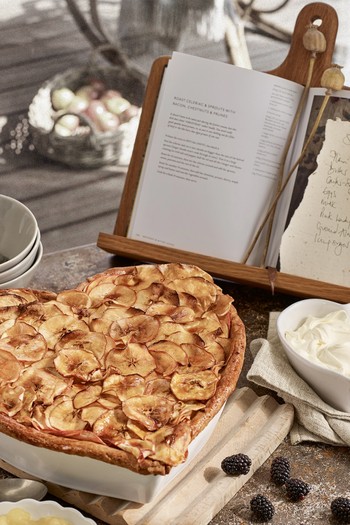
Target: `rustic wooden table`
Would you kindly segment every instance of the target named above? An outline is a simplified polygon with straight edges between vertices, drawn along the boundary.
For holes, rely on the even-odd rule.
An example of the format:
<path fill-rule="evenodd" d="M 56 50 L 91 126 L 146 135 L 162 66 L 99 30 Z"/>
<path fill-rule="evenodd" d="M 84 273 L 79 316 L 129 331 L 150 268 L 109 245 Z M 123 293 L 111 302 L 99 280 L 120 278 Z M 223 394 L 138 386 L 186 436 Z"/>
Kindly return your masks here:
<path fill-rule="evenodd" d="M 7 8 L 0 11 L 1 44 L 0 61 L 2 73 L 0 83 L 0 191 L 22 201 L 30 207 L 37 217 L 43 237 L 45 256 L 30 286 L 56 291 L 73 287 L 90 275 L 125 262 L 98 249 L 95 244 L 99 230 L 112 233 L 127 168 L 121 165 L 92 170 L 73 170 L 43 158 L 33 150 L 28 127 L 27 110 L 33 97 L 44 81 L 67 68 L 85 64 L 92 48 L 77 28 L 67 9 L 65 0 L 13 0 L 5 1 Z M 348 479 L 349 463 L 349 452 L 347 448 L 313 444 L 291 446 L 287 438 L 243 487 L 211 521 L 211 525 L 238 525 L 250 523 L 249 500 L 257 492 L 267 492 L 277 508 L 273 523 L 282 525 L 323 524 L 332 523 L 329 510 L 330 502 L 335 496 L 350 495 Z M 269 311 L 280 310 L 295 301 L 295 297 L 280 295 L 272 296 L 270 292 L 231 283 L 223 283 L 224 289 L 234 297 L 237 309 L 246 326 L 247 334 L 247 354 L 238 387 L 251 386 L 259 395 L 266 393 L 247 382 L 246 376 L 251 364 L 249 345 L 253 339 L 266 336 Z M 269 468 L 271 459 L 277 455 L 285 455 L 290 458 L 295 472 L 312 484 L 312 492 L 303 502 L 296 504 L 288 503 L 281 492 L 269 483 Z M 259 35 L 250 35 L 249 42 L 254 69 L 268 70 L 280 64 L 286 50 L 269 41 L 268 53 L 265 40 L 263 46 Z M 214 44 L 203 49 L 192 47 L 189 52 L 218 59 L 224 55 Z M 346 0 L 336 0 L 345 33 L 350 12 Z M 288 25 L 292 24 L 296 14 L 305 1 L 298 0 L 288 3 L 294 7 L 292 14 L 287 13 Z M 347 56 L 344 40 L 339 40 L 338 51 L 342 57 L 336 61 L 342 64 Z M 8 476 L 3 470 L 1 476 Z M 82 243 L 90 243 L 73 248 Z"/>
<path fill-rule="evenodd" d="M 232 499 L 210 520 L 210 525 L 235 525 L 251 523 L 249 505 L 251 497 L 258 493 L 266 493 L 274 503 L 276 510 L 273 523 L 282 525 L 321 524 L 332 523 L 330 511 L 330 502 L 335 496 L 349 496 L 348 472 L 349 468 L 349 448 L 336 447 L 315 443 L 310 443 L 292 446 L 286 438 Z M 112 256 L 97 248 L 95 243 L 45 255 L 30 287 L 56 291 L 73 287 L 89 276 L 113 266 L 123 266 L 132 262 L 116 256 Z M 281 310 L 299 298 L 283 295 L 272 296 L 270 291 L 220 281 L 220 286 L 234 298 L 234 303 L 246 327 L 247 335 L 247 348 L 244 366 L 238 386 L 243 387 L 250 386 L 258 395 L 273 394 L 247 382 L 246 375 L 253 361 L 248 347 L 252 340 L 261 337 L 266 337 L 269 312 Z M 305 500 L 299 503 L 289 503 L 281 490 L 270 482 L 270 466 L 272 458 L 278 455 L 285 455 L 290 459 L 294 475 L 303 479 L 311 484 L 312 490 Z M 3 470 L 2 475 L 7 475 Z"/>

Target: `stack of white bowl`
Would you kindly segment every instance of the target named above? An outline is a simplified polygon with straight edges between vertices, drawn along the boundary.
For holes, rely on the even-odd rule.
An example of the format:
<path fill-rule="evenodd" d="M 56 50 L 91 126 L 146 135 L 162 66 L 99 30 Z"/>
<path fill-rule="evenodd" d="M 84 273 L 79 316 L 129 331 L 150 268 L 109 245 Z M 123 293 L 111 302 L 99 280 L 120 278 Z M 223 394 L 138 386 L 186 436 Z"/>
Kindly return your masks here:
<path fill-rule="evenodd" d="M 24 288 L 29 284 L 42 258 L 43 250 L 40 231 L 35 217 L 31 211 L 22 203 L 10 197 L 0 194 L 0 288 Z"/>

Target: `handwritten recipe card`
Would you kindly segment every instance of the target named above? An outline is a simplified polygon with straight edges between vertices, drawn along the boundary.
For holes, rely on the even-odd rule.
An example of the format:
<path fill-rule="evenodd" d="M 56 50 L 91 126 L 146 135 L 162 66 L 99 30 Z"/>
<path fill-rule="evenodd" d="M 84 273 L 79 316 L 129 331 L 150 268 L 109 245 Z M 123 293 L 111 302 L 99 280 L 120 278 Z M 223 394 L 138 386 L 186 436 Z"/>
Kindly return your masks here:
<path fill-rule="evenodd" d="M 280 248 L 281 270 L 290 274 L 317 279 L 327 282 L 346 286 L 350 286 L 350 122 L 338 120 L 327 120 L 323 146 L 317 158 L 317 170 L 309 176 L 308 183 L 302 200 L 283 236 Z"/>

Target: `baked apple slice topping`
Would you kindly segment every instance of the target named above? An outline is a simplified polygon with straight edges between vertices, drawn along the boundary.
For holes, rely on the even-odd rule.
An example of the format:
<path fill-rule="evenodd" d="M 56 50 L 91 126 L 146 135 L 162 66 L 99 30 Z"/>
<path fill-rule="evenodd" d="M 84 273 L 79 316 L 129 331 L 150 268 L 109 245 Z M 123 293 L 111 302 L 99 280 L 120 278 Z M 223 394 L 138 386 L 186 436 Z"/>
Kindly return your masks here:
<path fill-rule="evenodd" d="M 14 388 L 2 388 L 1 391 L 0 410 L 5 412 L 11 417 L 12 417 L 19 413 L 23 406 L 23 401 L 25 394 L 25 388 L 18 386 Z"/>
<path fill-rule="evenodd" d="M 108 396 L 117 400 L 124 401 L 130 397 L 137 396 L 142 396 L 145 390 L 146 382 L 142 376 L 135 374 L 125 376 L 120 374 L 112 374 L 107 377 L 103 382 L 102 393 L 103 396 Z"/>
<path fill-rule="evenodd" d="M 0 341 L 0 349 L 13 354 L 17 360 L 21 361 L 34 362 L 40 360 L 45 354 L 47 350 L 47 344 L 45 338 L 40 333 L 30 334 L 25 333 L 16 336 L 1 338 Z"/>
<path fill-rule="evenodd" d="M 137 315 L 137 314 L 132 317 L 125 317 L 113 322 L 109 331 L 111 337 L 117 340 L 122 339 L 126 336 L 131 336 L 127 338 L 132 342 L 145 343 L 152 341 L 156 336 L 159 330 L 159 320 L 155 317 L 143 314 Z"/>
<path fill-rule="evenodd" d="M 43 335 L 47 343 L 48 348 L 54 349 L 57 342 L 65 335 L 73 331 L 78 330 L 89 332 L 89 326 L 83 321 L 78 319 L 72 315 L 58 314 L 48 319 L 41 324 L 39 328 L 39 332 Z"/>
<path fill-rule="evenodd" d="M 117 285 L 112 282 L 110 283 L 103 283 L 93 288 L 89 295 L 90 299 L 91 299 L 93 304 L 98 304 L 106 300 L 113 301 L 113 303 L 127 307 L 131 306 L 135 303 L 136 297 L 136 293 L 134 290 L 123 285 Z"/>
<path fill-rule="evenodd" d="M 83 421 L 74 406 L 72 399 L 63 397 L 56 398 L 52 405 L 48 407 L 45 411 L 46 418 L 51 428 L 56 429 L 62 432 L 69 431 L 83 430 L 86 427 L 87 423 Z"/>
<path fill-rule="evenodd" d="M 67 305 L 71 307 L 76 309 L 83 308 L 90 308 L 92 303 L 91 297 L 86 293 L 81 291 L 73 290 L 67 290 L 60 292 L 57 296 L 56 301 Z"/>
<path fill-rule="evenodd" d="M 124 414 L 129 418 L 136 421 L 148 430 L 154 431 L 167 424 L 172 414 L 172 411 L 175 400 L 171 400 L 167 397 L 162 397 L 161 395 L 152 395 L 136 396 L 129 398 L 123 402 L 122 407 Z"/>
<path fill-rule="evenodd" d="M 164 427 L 153 434 L 148 434 L 147 437 L 150 441 L 154 443 L 154 452 L 149 456 L 153 459 L 156 459 L 165 463 L 166 464 L 173 466 L 180 464 L 187 458 L 188 452 L 188 446 L 191 441 L 191 430 L 186 421 L 184 421 L 173 427 Z"/>
<path fill-rule="evenodd" d="M 125 376 L 136 374 L 145 377 L 157 367 L 154 359 L 148 351 L 146 345 L 135 343 L 130 343 L 122 350 L 111 350 L 106 357 L 106 367 L 111 369 L 116 372 Z"/>
<path fill-rule="evenodd" d="M 179 363 L 181 365 L 187 366 L 189 362 L 188 355 L 184 349 L 178 344 L 172 341 L 166 340 L 161 340 L 149 345 L 148 348 L 153 357 L 156 359 L 157 354 L 161 352 L 161 353 L 165 354 L 170 358 L 175 361 L 175 367 L 178 367 Z"/>
<path fill-rule="evenodd" d="M 100 398 L 102 390 L 102 386 L 98 384 L 92 384 L 84 388 L 77 392 L 73 398 L 73 403 L 74 409 L 78 410 L 83 408 L 88 407 L 98 402 Z"/>
<path fill-rule="evenodd" d="M 201 401 L 210 399 L 215 393 L 217 383 L 219 379 L 218 375 L 210 370 L 205 370 L 205 371 L 182 373 L 175 373 L 171 379 L 170 386 L 172 391 L 177 398 L 183 401 L 201 400 Z"/>
<path fill-rule="evenodd" d="M 64 334 L 57 343 L 55 347 L 56 352 L 59 354 L 61 350 L 74 350 L 78 351 L 83 350 L 92 354 L 103 363 L 104 357 L 111 349 L 115 347 L 115 341 L 107 335 L 97 332 L 88 332 L 79 329 Z"/>
<path fill-rule="evenodd" d="M 0 349 L 0 386 L 17 381 L 21 373 L 23 367 L 20 363 L 12 353 L 8 351 Z"/>

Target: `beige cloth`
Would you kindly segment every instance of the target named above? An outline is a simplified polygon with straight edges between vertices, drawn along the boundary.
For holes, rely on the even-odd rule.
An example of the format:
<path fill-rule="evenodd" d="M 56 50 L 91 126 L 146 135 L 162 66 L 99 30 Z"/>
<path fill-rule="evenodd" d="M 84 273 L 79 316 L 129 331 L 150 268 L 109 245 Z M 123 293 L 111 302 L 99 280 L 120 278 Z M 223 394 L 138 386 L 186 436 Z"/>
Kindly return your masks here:
<path fill-rule="evenodd" d="M 271 312 L 267 340 L 262 338 L 252 341 L 250 347 L 254 360 L 252 365 L 247 375 L 248 380 L 276 392 L 285 402 L 293 405 L 295 409 L 295 418 L 290 434 L 291 444 L 297 444 L 304 441 L 311 441 L 344 446 L 350 446 L 350 413 L 341 412 L 333 408 L 323 401 L 305 381 L 299 377 L 290 364 L 279 340 L 276 329 L 276 322 L 279 312 Z"/>

